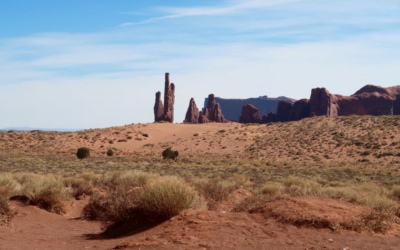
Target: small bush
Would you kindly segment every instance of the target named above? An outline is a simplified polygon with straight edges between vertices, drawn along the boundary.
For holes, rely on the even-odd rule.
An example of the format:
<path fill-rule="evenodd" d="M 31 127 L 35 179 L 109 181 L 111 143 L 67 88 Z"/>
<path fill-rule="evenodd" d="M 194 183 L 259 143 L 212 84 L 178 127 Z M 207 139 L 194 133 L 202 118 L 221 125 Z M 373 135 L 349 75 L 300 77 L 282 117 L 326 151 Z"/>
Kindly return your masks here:
<path fill-rule="evenodd" d="M 76 154 L 78 158 L 79 159 L 81 160 L 90 156 L 90 149 L 85 147 L 81 147 L 80 149 L 79 147 Z"/>
<path fill-rule="evenodd" d="M 119 180 L 117 185 L 112 187 L 108 187 L 106 194 L 95 193 L 91 198 L 89 204 L 83 209 L 82 216 L 85 218 L 103 221 L 109 224 L 129 221 L 139 219 L 149 221 L 154 221 L 160 219 L 165 219 L 178 214 L 185 209 L 194 208 L 205 208 L 205 201 L 197 194 L 197 192 L 186 183 L 175 177 L 166 177 L 152 176 L 137 172 L 131 172 L 120 175 L 114 174 L 109 183 Z M 136 186 L 139 183 L 144 186 Z M 135 178 L 137 180 L 132 182 Z"/>
<path fill-rule="evenodd" d="M 78 200 L 85 196 L 86 195 L 92 195 L 93 193 L 93 187 L 91 181 L 88 181 L 81 177 L 69 177 L 63 179 L 63 182 L 66 187 L 68 187 L 70 193 L 74 198 Z"/>
<path fill-rule="evenodd" d="M 105 222 L 105 224 L 109 224 L 121 222 L 129 220 L 133 218 L 137 215 L 137 211 L 139 202 L 140 193 L 140 189 L 133 189 L 129 188 L 125 185 L 119 185 L 112 190 L 108 190 L 107 195 L 103 194 L 97 192 L 93 194 L 89 202 L 82 211 L 82 217 L 88 219 L 93 220 L 97 220 Z"/>
<path fill-rule="evenodd" d="M 197 193 L 193 188 L 179 178 L 173 177 L 163 177 L 149 182 L 149 183 L 144 189 L 141 198 L 141 203 L 140 208 L 143 213 L 150 217 L 157 218 L 166 218 L 174 216 L 180 213 L 181 211 L 192 208 L 205 208 L 206 203 Z"/>
<path fill-rule="evenodd" d="M 114 153 L 112 149 L 108 149 L 106 154 L 108 155 L 106 156 L 113 156 Z"/>
<path fill-rule="evenodd" d="M 163 158 L 165 159 L 169 159 L 176 160 L 179 155 L 179 152 L 177 151 L 173 151 L 170 146 L 169 148 L 165 149 L 162 153 Z"/>
<path fill-rule="evenodd" d="M 22 196 L 26 197 L 27 204 L 31 205 L 35 205 L 50 212 L 60 214 L 65 213 L 65 206 L 63 201 L 68 200 L 68 193 L 66 188 L 60 181 L 55 178 L 51 176 L 33 176 L 30 180 L 26 182 L 21 191 Z"/>
<path fill-rule="evenodd" d="M 229 195 L 230 194 L 235 190 L 236 186 L 232 185 L 227 185 L 224 183 L 219 182 L 215 180 L 208 180 L 210 181 L 197 183 L 195 185 L 196 190 L 207 200 L 208 209 L 213 210 L 216 208 L 217 204 L 227 199 Z"/>

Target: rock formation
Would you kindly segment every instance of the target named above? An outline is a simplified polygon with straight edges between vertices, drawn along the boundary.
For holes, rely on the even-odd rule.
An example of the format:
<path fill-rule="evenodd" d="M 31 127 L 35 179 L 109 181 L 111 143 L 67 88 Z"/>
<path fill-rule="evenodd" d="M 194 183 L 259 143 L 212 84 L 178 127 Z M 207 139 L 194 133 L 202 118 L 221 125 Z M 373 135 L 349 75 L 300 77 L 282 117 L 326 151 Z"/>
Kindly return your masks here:
<path fill-rule="evenodd" d="M 226 119 L 225 119 L 223 114 L 219 103 L 217 102 L 216 102 L 214 94 L 210 94 L 208 97 L 207 107 L 203 108 L 202 115 L 203 115 L 207 118 L 209 122 L 217 122 L 222 123 L 226 122 Z"/>
<path fill-rule="evenodd" d="M 293 105 L 291 117 L 291 121 L 297 121 L 307 117 L 310 117 L 309 104 L 309 100 L 307 99 L 302 99 L 297 101 L 293 104 Z"/>
<path fill-rule="evenodd" d="M 158 91 L 156 94 L 156 96 L 154 108 L 155 122 L 161 121 L 160 120 L 164 112 L 164 107 L 161 98 L 161 92 Z"/>
<path fill-rule="evenodd" d="M 174 122 L 174 112 L 175 90 L 175 86 L 172 82 L 170 85 L 170 82 L 169 73 L 165 73 L 165 79 L 164 100 L 164 104 L 162 107 L 161 97 L 160 99 L 161 93 L 159 92 L 156 93 L 156 100 L 154 108 L 155 120 L 155 122 L 164 121 L 172 123 Z M 160 114 L 161 109 L 163 111 L 161 115 Z"/>
<path fill-rule="evenodd" d="M 259 111 L 260 116 L 262 116 L 272 112 L 276 113 L 279 101 L 285 101 L 290 103 L 294 103 L 295 99 L 288 98 L 283 96 L 275 98 L 271 98 L 267 96 L 261 96 L 257 98 L 239 99 L 227 99 L 216 97 L 215 96 L 215 100 L 219 103 L 225 118 L 230 121 L 234 121 L 239 122 L 241 114 L 242 106 L 245 105 L 250 104 L 257 108 Z M 207 107 L 208 103 L 208 98 L 205 98 L 204 107 Z"/>
<path fill-rule="evenodd" d="M 307 117 L 322 116 L 337 116 L 360 115 L 371 115 L 375 116 L 384 115 L 400 115 L 400 86 L 385 88 L 378 86 L 370 85 L 366 85 L 351 96 L 345 96 L 332 94 L 324 88 L 318 88 L 312 89 L 310 99 L 302 99 L 293 103 L 294 104 L 284 101 L 279 101 L 277 109 L 277 114 L 272 113 L 262 116 L 261 123 L 277 122 L 296 121 Z M 241 122 L 248 122 L 246 119 Z"/>
<path fill-rule="evenodd" d="M 250 104 L 248 104 L 242 106 L 242 114 L 240 117 L 239 122 L 242 123 L 261 123 L 262 121 L 262 119 L 259 114 L 259 110 L 254 106 Z"/>
<path fill-rule="evenodd" d="M 330 116 L 334 116 L 338 114 L 337 97 L 324 88 L 314 88 L 316 89 L 312 89 L 311 94 L 310 101 L 309 99 L 310 108 L 309 113 L 314 112 L 316 116 L 326 115 Z"/>
<path fill-rule="evenodd" d="M 278 105 L 277 116 L 278 121 L 285 122 L 290 121 L 291 119 L 293 105 L 294 104 L 283 101 L 279 101 Z"/>
<path fill-rule="evenodd" d="M 194 100 L 194 98 L 191 98 L 189 104 L 188 110 L 187 110 L 185 118 L 184 123 L 196 124 L 199 123 L 199 111 Z"/>

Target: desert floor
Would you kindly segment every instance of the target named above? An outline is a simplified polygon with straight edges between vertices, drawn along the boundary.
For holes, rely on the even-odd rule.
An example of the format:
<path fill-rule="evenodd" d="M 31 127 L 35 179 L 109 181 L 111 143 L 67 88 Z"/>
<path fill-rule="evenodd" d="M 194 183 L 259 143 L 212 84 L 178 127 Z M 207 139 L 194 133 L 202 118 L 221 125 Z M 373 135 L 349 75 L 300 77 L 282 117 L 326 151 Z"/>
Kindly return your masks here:
<path fill-rule="evenodd" d="M 389 188 L 400 184 L 400 117 L 315 117 L 296 122 L 262 125 L 230 123 L 222 124 L 136 124 L 100 129 L 91 129 L 77 132 L 7 131 L 0 133 L 0 173 L 29 172 L 39 174 L 55 174 L 67 177 L 75 176 L 83 172 L 89 172 L 100 175 L 112 171 L 138 170 L 166 175 L 177 175 L 186 179 L 213 179 L 226 180 L 244 178 L 243 184 L 230 194 L 227 199 L 219 203 L 211 210 L 188 210 L 168 220 L 139 229 L 122 226 L 105 235 L 101 222 L 84 220 L 80 217 L 82 209 L 88 202 L 90 197 L 69 201 L 65 215 L 50 213 L 35 206 L 29 206 L 18 200 L 10 200 L 11 206 L 17 213 L 8 225 L 0 227 L 0 249 L 253 249 L 400 249 L 400 230 L 399 217 L 391 223 L 391 229 L 385 233 L 340 229 L 336 230 L 332 225 L 322 225 L 321 221 L 333 221 L 346 225 L 374 211 L 370 208 L 344 200 L 310 195 L 290 197 L 264 203 L 255 210 L 234 210 L 248 198 L 255 196 L 255 188 L 250 183 L 263 183 L 293 176 L 337 183 L 362 183 L 369 181 Z M 168 147 L 179 151 L 178 161 L 162 160 L 161 152 Z M 91 157 L 80 161 L 75 156 L 77 148 L 84 146 L 91 149 Z M 296 223 L 300 217 L 316 219 L 302 223 Z M 112 149 L 115 154 L 111 157 L 106 156 L 107 149 Z"/>

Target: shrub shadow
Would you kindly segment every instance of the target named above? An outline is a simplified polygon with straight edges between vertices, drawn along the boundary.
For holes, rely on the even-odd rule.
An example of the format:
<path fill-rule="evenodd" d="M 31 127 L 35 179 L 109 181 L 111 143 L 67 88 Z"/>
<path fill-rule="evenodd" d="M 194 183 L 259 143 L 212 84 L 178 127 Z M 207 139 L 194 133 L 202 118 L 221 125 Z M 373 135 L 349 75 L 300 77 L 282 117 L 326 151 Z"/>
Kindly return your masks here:
<path fill-rule="evenodd" d="M 97 234 L 85 234 L 86 239 L 90 240 L 107 239 L 112 239 L 130 236 L 143 232 L 158 226 L 169 219 L 162 218 L 164 219 L 149 220 L 146 216 L 137 218 L 121 222 L 114 223 L 110 225 L 105 225 L 106 228 L 104 232 Z"/>

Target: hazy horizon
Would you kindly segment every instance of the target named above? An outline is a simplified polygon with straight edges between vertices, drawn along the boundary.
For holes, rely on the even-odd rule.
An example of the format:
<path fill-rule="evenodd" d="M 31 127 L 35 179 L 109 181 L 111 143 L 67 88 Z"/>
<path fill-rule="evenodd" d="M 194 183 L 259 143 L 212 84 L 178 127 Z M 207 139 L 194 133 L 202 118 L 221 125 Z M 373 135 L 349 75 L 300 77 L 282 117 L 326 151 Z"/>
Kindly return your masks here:
<path fill-rule="evenodd" d="M 0 127 L 18 127 L 76 129 L 97 128 L 137 123 L 153 122 L 153 108 L 156 91 L 164 92 L 164 73 L 169 71 L 171 80 L 176 85 L 175 122 L 182 122 L 191 97 L 195 98 L 198 107 L 202 107 L 205 98 L 211 93 L 222 98 L 235 98 L 242 99 L 263 96 L 273 97 L 284 96 L 296 99 L 309 98 L 312 87 L 324 87 L 334 94 L 351 95 L 365 85 L 370 84 L 388 87 L 400 84 L 400 2 L 393 0 L 381 2 L 366 0 L 324 2 L 315 0 L 271 0 L 179 1 L 136 1 L 78 0 L 50 2 L 41 0 L 18 0 L 0 2 L 0 8 L 4 10 L 1 16 L 0 51 Z"/>

